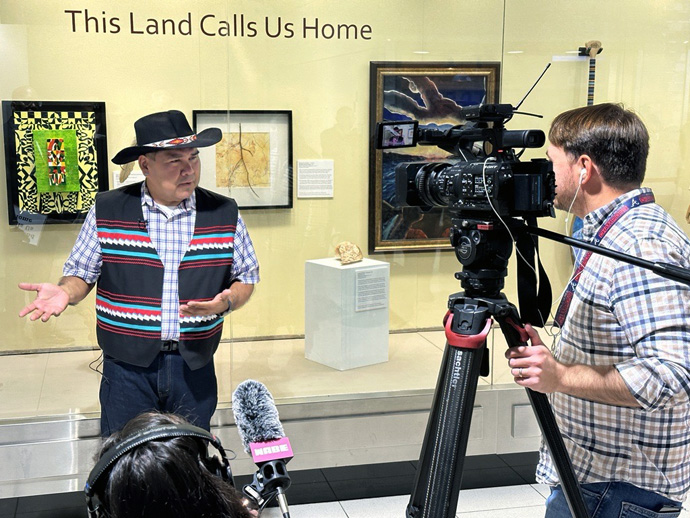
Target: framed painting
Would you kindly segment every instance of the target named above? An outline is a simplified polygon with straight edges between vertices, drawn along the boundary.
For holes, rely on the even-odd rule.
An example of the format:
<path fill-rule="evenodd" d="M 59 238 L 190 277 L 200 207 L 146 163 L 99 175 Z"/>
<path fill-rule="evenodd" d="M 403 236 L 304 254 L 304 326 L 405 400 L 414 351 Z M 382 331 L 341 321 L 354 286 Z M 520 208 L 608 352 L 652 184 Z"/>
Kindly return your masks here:
<path fill-rule="evenodd" d="M 108 189 L 105 102 L 21 101 L 2 101 L 9 224 L 14 225 L 21 223 L 81 223 L 94 202 L 97 193 Z"/>
<path fill-rule="evenodd" d="M 418 206 L 408 206 L 396 194 L 396 166 L 403 163 L 426 161 L 443 161 L 452 155 L 434 145 L 418 145 L 413 147 L 377 149 L 375 134 L 377 121 L 403 122 L 417 120 L 420 129 L 445 130 L 466 124 L 461 108 L 465 106 L 499 102 L 500 63 L 392 62 L 370 62 L 370 124 L 369 253 L 403 250 L 416 251 L 452 249 L 449 240 L 452 213 L 446 208 L 436 206 L 425 212 Z M 397 181 L 404 182 L 406 178 L 400 177 Z"/>
<path fill-rule="evenodd" d="M 200 186 L 235 199 L 240 209 L 283 208 L 293 207 L 292 111 L 213 110 L 209 111 L 195 110 L 193 114 L 195 133 L 211 127 L 221 128 L 223 139 L 214 147 L 199 149 L 202 163 Z"/>

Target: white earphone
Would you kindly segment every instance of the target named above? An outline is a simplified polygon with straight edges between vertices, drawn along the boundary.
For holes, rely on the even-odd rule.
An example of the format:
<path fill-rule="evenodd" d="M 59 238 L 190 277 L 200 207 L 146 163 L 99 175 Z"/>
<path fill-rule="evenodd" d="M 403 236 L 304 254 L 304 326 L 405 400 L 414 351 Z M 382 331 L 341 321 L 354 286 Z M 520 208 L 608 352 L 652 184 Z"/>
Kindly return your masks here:
<path fill-rule="evenodd" d="M 584 177 L 585 176 L 587 171 L 586 168 L 582 168 L 580 174 L 579 179 L 579 181 L 580 185 L 583 181 Z"/>

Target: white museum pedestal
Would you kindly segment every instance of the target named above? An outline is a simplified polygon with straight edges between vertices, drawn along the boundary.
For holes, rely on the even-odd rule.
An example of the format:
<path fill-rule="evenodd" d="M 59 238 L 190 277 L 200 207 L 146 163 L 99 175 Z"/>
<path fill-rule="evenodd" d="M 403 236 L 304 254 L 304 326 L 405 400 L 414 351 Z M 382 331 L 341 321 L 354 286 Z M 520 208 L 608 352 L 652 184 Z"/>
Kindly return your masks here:
<path fill-rule="evenodd" d="M 334 258 L 307 261 L 305 267 L 305 358 L 339 370 L 345 370 L 388 361 L 389 307 L 389 277 L 390 267 L 388 263 L 365 258 L 360 262 L 344 265 Z"/>

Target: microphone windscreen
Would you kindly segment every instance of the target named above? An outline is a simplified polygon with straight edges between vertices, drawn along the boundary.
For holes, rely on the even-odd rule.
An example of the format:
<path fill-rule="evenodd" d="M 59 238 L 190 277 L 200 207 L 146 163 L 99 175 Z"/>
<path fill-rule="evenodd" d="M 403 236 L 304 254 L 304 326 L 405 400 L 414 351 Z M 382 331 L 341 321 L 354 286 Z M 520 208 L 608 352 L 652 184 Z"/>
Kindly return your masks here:
<path fill-rule="evenodd" d="M 232 405 L 235 422 L 246 452 L 250 453 L 250 443 L 258 443 L 271 441 L 285 436 L 284 432 L 274 400 L 266 386 L 256 380 L 246 380 L 237 386 L 232 398 Z"/>

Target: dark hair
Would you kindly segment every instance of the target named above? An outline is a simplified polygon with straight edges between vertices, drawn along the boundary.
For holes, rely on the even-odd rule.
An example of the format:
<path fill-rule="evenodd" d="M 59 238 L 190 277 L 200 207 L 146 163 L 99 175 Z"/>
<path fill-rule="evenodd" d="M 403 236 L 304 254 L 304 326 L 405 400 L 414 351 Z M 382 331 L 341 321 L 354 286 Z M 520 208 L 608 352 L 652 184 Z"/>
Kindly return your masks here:
<path fill-rule="evenodd" d="M 122 455 L 111 469 L 100 499 L 109 518 L 159 517 L 182 518 L 248 518 L 252 515 L 242 502 L 243 496 L 227 481 L 208 470 L 201 460 L 206 454 L 207 446 L 203 440 L 195 437 L 171 437 L 146 442 Z M 110 448 L 139 431 L 156 426 L 190 424 L 178 415 L 152 412 L 146 412 L 134 418 L 119 432 L 106 439 L 97 455 L 97 460 Z"/>
<path fill-rule="evenodd" d="M 635 113 L 624 108 L 622 104 L 606 103 L 569 110 L 559 115 L 552 122 L 548 137 L 551 144 L 561 148 L 575 160 L 581 155 L 588 155 L 599 168 L 605 182 L 612 187 L 625 188 L 632 185 L 639 186 L 644 178 L 649 147 L 649 135 L 643 122 Z"/>

